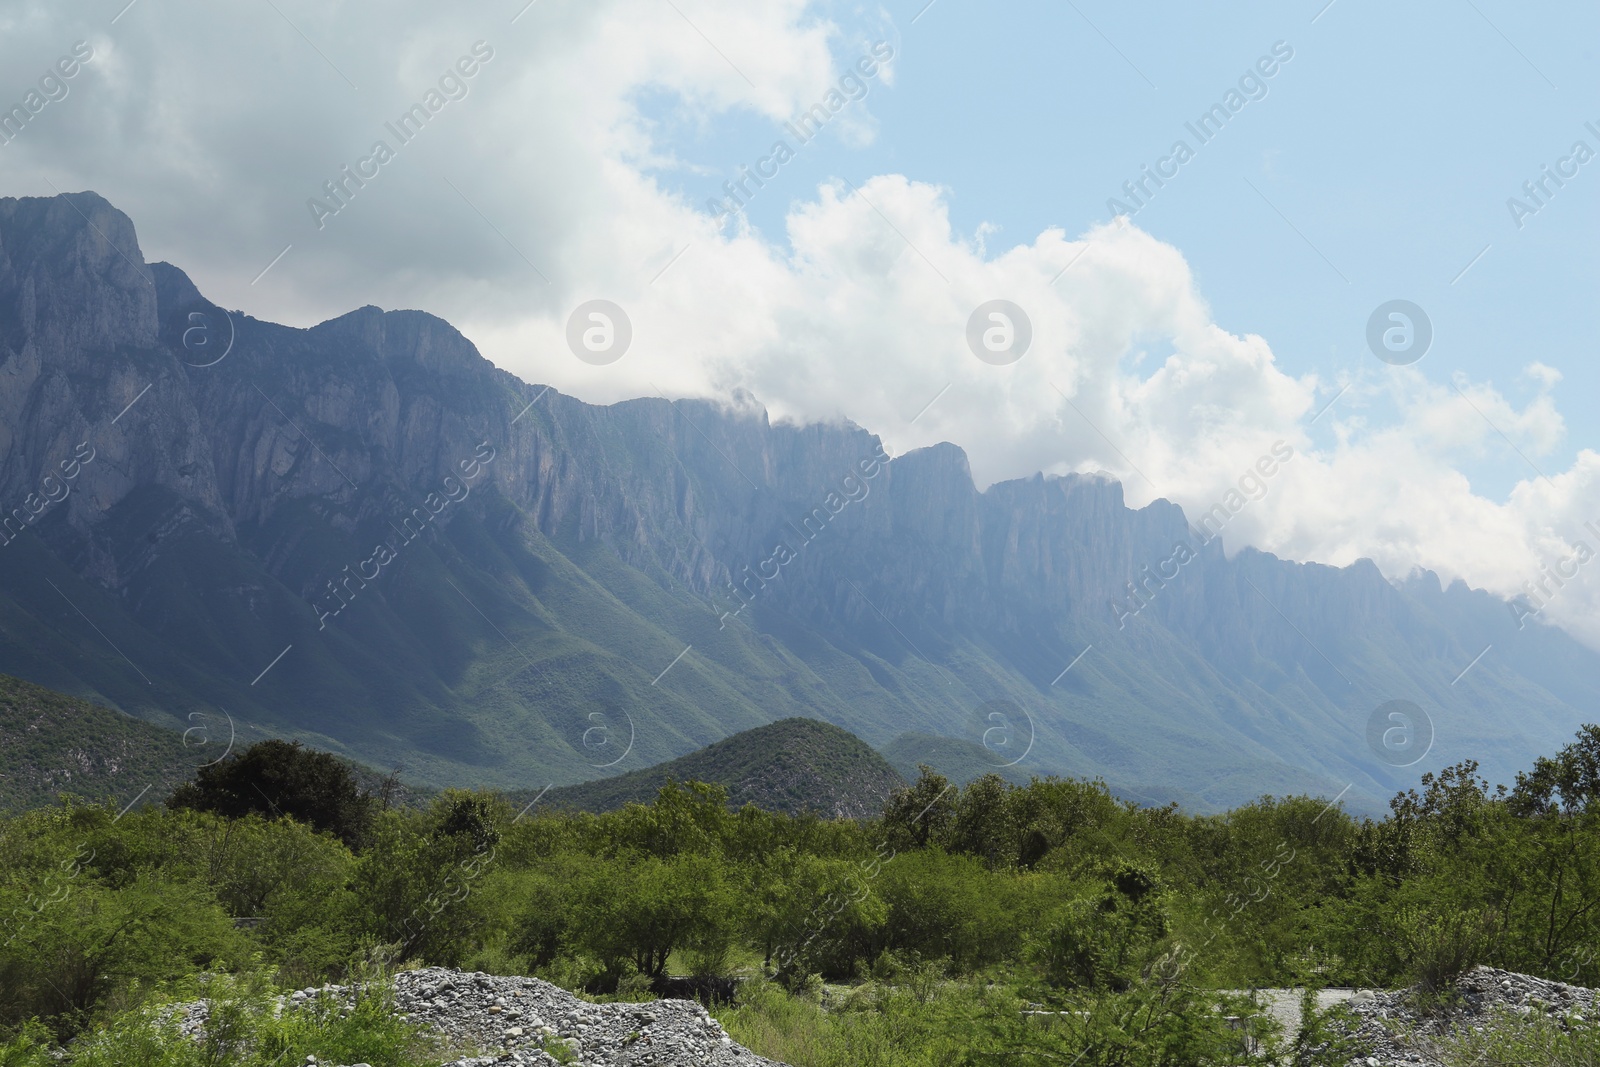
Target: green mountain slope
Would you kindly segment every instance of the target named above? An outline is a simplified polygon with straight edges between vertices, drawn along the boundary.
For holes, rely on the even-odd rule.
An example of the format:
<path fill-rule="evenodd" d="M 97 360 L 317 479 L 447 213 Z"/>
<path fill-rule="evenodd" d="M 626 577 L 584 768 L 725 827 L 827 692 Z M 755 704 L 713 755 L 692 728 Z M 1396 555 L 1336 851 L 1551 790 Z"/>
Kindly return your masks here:
<path fill-rule="evenodd" d="M 691 754 L 641 770 L 578 785 L 549 790 L 541 804 L 593 812 L 613 810 L 631 802 L 649 802 L 667 781 L 698 781 L 727 787 L 730 804 L 736 807 L 749 803 L 765 809 L 790 813 L 812 812 L 829 817 L 864 817 L 879 814 L 890 793 L 906 783 L 882 756 L 848 731 L 814 719 L 791 718 L 733 735 Z"/>
<path fill-rule="evenodd" d="M 11 813 L 52 803 L 63 793 L 93 801 L 110 800 L 119 804 L 163 799 L 176 785 L 189 779 L 198 765 L 223 755 L 228 737 L 226 721 L 196 722 L 187 736 L 98 705 L 63 695 L 6 675 L 0 675 L 0 813 Z"/>

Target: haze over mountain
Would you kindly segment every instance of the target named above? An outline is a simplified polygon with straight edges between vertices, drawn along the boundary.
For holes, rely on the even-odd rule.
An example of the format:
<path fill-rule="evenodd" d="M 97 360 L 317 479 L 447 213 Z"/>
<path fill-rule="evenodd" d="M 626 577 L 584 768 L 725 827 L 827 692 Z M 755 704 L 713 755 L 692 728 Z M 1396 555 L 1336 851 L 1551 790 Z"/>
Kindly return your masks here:
<path fill-rule="evenodd" d="M 752 727 L 795 715 L 827 719 L 881 749 L 906 732 L 974 741 L 1009 773 L 1100 775 L 1125 796 L 1213 809 L 1267 792 L 1312 791 L 1370 808 L 1421 771 L 1470 755 L 1500 780 L 1564 742 L 1596 705 L 1600 656 L 1548 626 L 1518 627 L 1505 602 L 1425 573 L 1397 586 L 1366 561 L 1344 568 L 1295 563 L 1246 549 L 1230 559 L 1166 500 L 1130 511 L 1115 480 L 1084 475 L 1003 481 L 979 493 L 961 449 L 942 444 L 889 458 L 871 431 L 851 425 L 775 425 L 748 395 L 721 404 L 648 398 L 595 407 L 492 367 L 450 324 L 420 311 L 357 310 L 308 330 L 275 325 L 212 306 L 176 266 L 144 263 L 131 221 L 94 193 L 0 201 L 0 507 L 8 521 L 0 549 L 0 670 L 170 725 L 225 708 L 246 736 L 293 735 L 430 783 L 535 788 L 638 769 Z M 1408 769 L 1368 744 L 1374 711 L 1391 699 L 1415 702 L 1436 735 Z"/>

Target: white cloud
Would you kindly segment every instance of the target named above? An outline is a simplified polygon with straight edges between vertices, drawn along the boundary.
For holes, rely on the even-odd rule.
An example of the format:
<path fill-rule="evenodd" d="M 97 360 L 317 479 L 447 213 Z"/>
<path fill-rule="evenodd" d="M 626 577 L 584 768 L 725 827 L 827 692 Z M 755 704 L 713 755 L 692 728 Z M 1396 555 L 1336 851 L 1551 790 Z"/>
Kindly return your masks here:
<path fill-rule="evenodd" d="M 653 177 L 688 165 L 640 111 L 641 94 L 665 94 L 692 124 L 746 111 L 778 124 L 822 98 L 864 46 L 796 0 L 755 5 L 708 0 L 606 0 L 580 5 L 534 4 L 513 27 L 516 2 L 488 18 L 410 1 L 384 6 L 279 2 L 294 28 L 267 8 L 235 12 L 178 0 L 136 6 L 113 27 L 43 3 L 0 38 L 0 71 L 40 71 L 81 37 L 98 53 L 71 91 L 0 152 L 9 194 L 93 187 L 134 216 L 149 255 L 178 261 L 219 302 L 283 321 L 311 323 L 364 303 L 427 308 L 453 320 L 501 366 L 597 402 L 656 392 L 723 396 L 745 387 L 781 418 L 849 418 L 883 435 L 895 452 L 950 439 L 966 447 L 980 483 L 1042 471 L 1117 471 L 1134 505 L 1165 495 L 1195 514 L 1213 505 L 1279 439 L 1299 454 L 1228 527 L 1226 541 L 1341 565 L 1367 555 L 1396 578 L 1420 564 L 1507 596 L 1566 554 L 1584 519 L 1600 519 L 1599 455 L 1584 451 L 1570 470 L 1521 481 L 1504 501 L 1479 494 L 1460 471 L 1510 440 L 1534 459 L 1562 443 L 1558 370 L 1533 362 L 1523 374 L 1538 392 L 1519 406 L 1487 382 L 1433 382 L 1413 367 L 1330 383 L 1281 371 L 1266 340 L 1216 323 L 1181 253 L 1128 223 L 1096 226 L 1076 238 L 1054 228 L 1005 251 L 952 229 L 945 190 L 900 174 L 824 185 L 789 211 L 785 244 L 713 220 Z M 480 39 L 494 47 L 494 60 L 321 231 L 304 205 Z M 607 368 L 583 364 L 564 348 L 566 313 L 594 296 L 617 301 L 634 321 L 633 349 Z M 966 319 L 980 302 L 1013 300 L 1032 320 L 1032 348 L 1011 367 L 980 363 L 965 344 Z M 1600 646 L 1600 613 L 1584 577 L 1553 599 L 1546 615 Z M 1344 385 L 1350 389 L 1324 416 L 1335 444 L 1312 450 L 1309 419 Z M 870 96 L 828 136 L 871 137 Z M 288 243 L 295 247 L 261 282 L 249 282 Z M 764 136 L 728 168 L 767 151 Z M 27 89 L 0 83 L 0 101 Z"/>

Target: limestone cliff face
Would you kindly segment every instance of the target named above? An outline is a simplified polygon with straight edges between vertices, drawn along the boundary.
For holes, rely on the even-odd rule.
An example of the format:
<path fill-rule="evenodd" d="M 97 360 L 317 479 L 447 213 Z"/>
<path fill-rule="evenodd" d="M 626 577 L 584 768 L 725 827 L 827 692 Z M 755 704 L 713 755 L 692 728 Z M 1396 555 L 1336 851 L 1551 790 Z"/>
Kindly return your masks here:
<path fill-rule="evenodd" d="M 363 308 L 304 331 L 214 307 L 177 267 L 143 262 L 131 221 L 96 195 L 0 201 L 0 507 L 11 520 L 0 553 L 0 668 L 154 717 L 181 720 L 191 707 L 229 706 L 261 732 L 298 733 L 375 761 L 404 761 L 435 781 L 575 780 L 613 769 L 594 754 L 597 715 L 633 739 L 620 771 L 789 714 L 829 718 L 879 745 L 906 731 L 980 739 L 989 724 L 976 710 L 1003 698 L 1029 723 L 1035 772 L 1102 773 L 1132 793 L 1213 805 L 1280 788 L 1357 787 L 1374 801 L 1403 777 L 1365 749 L 1365 718 L 1381 700 L 1399 697 L 1433 702 L 1442 755 L 1498 738 L 1508 763 L 1562 741 L 1600 687 L 1600 660 L 1554 632 L 1511 634 L 1504 605 L 1425 582 L 1391 586 L 1369 562 L 1337 570 L 1199 543 L 1178 507 L 1163 501 L 1132 512 L 1110 478 L 1036 476 L 976 490 L 963 451 L 945 444 L 886 460 L 877 437 L 854 425 L 774 425 L 748 396 L 725 404 L 652 398 L 596 407 L 497 370 L 450 324 L 422 312 Z M 1111 608 L 1181 541 L 1197 554 L 1129 620 Z M 1460 688 L 1448 681 L 1491 639 L 1504 649 Z M 371 563 L 379 541 L 396 550 L 394 563 Z M 1060 671 L 1091 644 L 1096 652 L 1065 678 Z"/>
<path fill-rule="evenodd" d="M 363 308 L 303 332 L 214 309 L 176 267 L 143 264 L 130 221 L 96 196 L 7 202 L 0 238 L 13 253 L 0 276 L 0 301 L 19 312 L 5 316 L 5 499 L 22 497 L 81 439 L 97 448 L 69 508 L 71 525 L 85 537 L 101 515 L 140 487 L 168 487 L 220 531 L 269 525 L 277 510 L 300 500 L 339 506 L 339 522 L 352 529 L 365 517 L 403 515 L 487 440 L 496 451 L 488 472 L 494 488 L 546 534 L 603 540 L 633 565 L 658 564 L 693 591 L 709 598 L 786 537 L 798 546 L 807 530 L 831 533 L 807 560 L 867 554 L 874 564 L 848 576 L 893 598 L 898 610 L 950 625 L 986 626 L 1022 608 L 1104 613 L 1142 566 L 1163 557 L 1186 532 L 1181 512 L 1167 504 L 1130 516 L 1114 481 L 1036 478 L 976 491 L 963 451 L 947 444 L 910 453 L 869 479 L 857 467 L 880 449 L 876 437 L 850 426 L 772 426 L 759 408 L 723 409 L 702 402 L 641 400 L 599 409 L 496 371 L 450 324 L 424 313 Z M 805 582 L 787 582 L 773 602 L 817 600 Z M 832 493 L 847 500 L 843 511 L 804 523 Z M 233 349 L 214 367 L 199 367 L 229 341 Z M 149 384 L 151 390 L 113 425 L 111 419 Z"/>
<path fill-rule="evenodd" d="M 69 526 L 82 555 L 78 567 L 112 588 L 127 580 L 115 551 L 87 535 L 110 509 L 143 487 L 161 487 L 180 497 L 221 536 L 229 529 L 212 473 L 203 420 L 186 385 L 180 360 L 159 346 L 158 299 L 151 270 L 143 261 L 130 221 L 95 194 L 80 194 L 43 200 L 0 200 L 0 500 L 15 523 L 18 508 L 29 514 L 48 502 L 39 518 Z"/>

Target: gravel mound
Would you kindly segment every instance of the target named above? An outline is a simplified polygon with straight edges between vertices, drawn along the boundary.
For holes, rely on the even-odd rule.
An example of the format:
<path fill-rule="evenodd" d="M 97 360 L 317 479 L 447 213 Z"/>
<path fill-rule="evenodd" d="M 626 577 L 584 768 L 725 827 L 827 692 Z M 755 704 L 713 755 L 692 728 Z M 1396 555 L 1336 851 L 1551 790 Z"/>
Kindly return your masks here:
<path fill-rule="evenodd" d="M 442 1036 L 449 1048 L 478 1050 L 479 1054 L 452 1061 L 446 1067 L 488 1067 L 492 1065 L 553 1065 L 564 1062 L 585 1067 L 786 1067 L 737 1045 L 697 1002 L 665 1000 L 639 1004 L 592 1004 L 542 980 L 429 968 L 396 974 L 395 1006 L 403 1016 Z M 290 1007 L 322 995 L 352 999 L 350 987 L 330 986 L 296 991 L 284 999 Z M 205 1024 L 206 1008 L 203 1002 L 187 1007 L 180 1023 L 186 1032 L 195 1033 Z M 560 1049 L 573 1058 L 564 1061 L 551 1054 Z M 330 1061 L 318 1061 L 318 1067 L 334 1067 Z"/>
<path fill-rule="evenodd" d="M 1600 993 L 1594 990 L 1480 966 L 1457 980 L 1458 1001 L 1447 1011 L 1425 1016 L 1418 1012 L 1411 991 L 1375 992 L 1362 991 L 1346 1003 L 1355 1018 L 1353 1034 L 1371 1048 L 1371 1055 L 1355 1062 L 1360 1067 L 1441 1067 L 1433 1050 L 1436 1039 L 1484 1028 L 1505 1012 L 1519 1015 L 1546 1014 L 1557 1021 L 1595 1019 L 1600 1007 Z"/>

